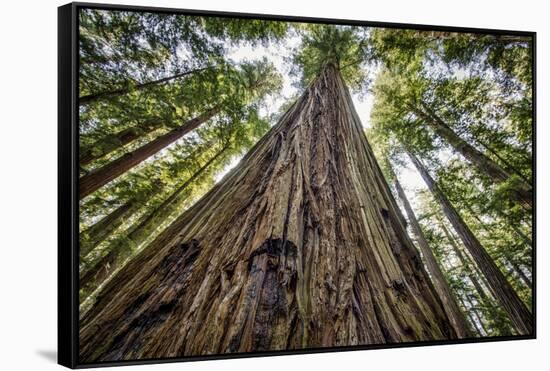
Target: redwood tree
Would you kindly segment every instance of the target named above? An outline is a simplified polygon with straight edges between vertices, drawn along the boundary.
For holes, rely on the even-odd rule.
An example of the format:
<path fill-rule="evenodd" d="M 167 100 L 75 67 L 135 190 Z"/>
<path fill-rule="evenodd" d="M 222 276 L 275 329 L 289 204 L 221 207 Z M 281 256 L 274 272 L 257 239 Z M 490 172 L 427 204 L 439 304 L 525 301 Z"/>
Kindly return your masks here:
<path fill-rule="evenodd" d="M 117 270 L 142 244 L 147 238 L 151 234 L 183 203 L 185 202 L 188 195 L 185 192 L 193 182 L 196 182 L 211 166 L 216 161 L 229 150 L 228 144 L 224 146 L 192 175 L 174 190 L 171 195 L 167 198 L 157 207 L 132 226 L 126 238 L 116 239 L 107 247 L 107 253 L 92 266 L 87 270 L 81 270 L 81 275 L 79 283 L 81 292 L 80 301 L 84 301 L 90 294 L 107 280 L 111 274 Z"/>
<path fill-rule="evenodd" d="M 456 334 L 408 236 L 397 206 L 378 166 L 337 65 L 327 62 L 297 101 L 229 174 L 130 262 L 108 283 L 95 304 L 82 318 L 80 329 L 80 360 L 84 362 L 222 353 L 364 344 L 375 344 L 456 338 Z"/>
<path fill-rule="evenodd" d="M 444 304 L 444 308 L 448 315 L 458 336 L 461 337 L 467 337 L 470 333 L 468 325 L 465 318 L 447 281 L 433 252 L 426 239 L 419 223 L 407 197 L 396 175 L 394 173 L 394 186 L 403 205 L 413 233 L 415 235 L 417 244 L 420 249 L 426 267 L 431 276 L 435 288 Z"/>
<path fill-rule="evenodd" d="M 79 149 L 79 162 L 80 166 L 89 164 L 95 160 L 103 157 L 148 134 L 158 129 L 162 126 L 162 121 L 158 119 L 145 122 L 133 127 L 128 128 L 107 136 L 87 147 L 83 147 Z"/>
<path fill-rule="evenodd" d="M 416 114 L 440 136 L 446 140 L 455 150 L 466 158 L 484 174 L 490 178 L 496 183 L 501 183 L 511 180 L 511 175 L 507 171 L 494 161 L 459 136 L 438 116 L 425 104 L 422 104 L 423 108 L 418 108 L 411 105 L 411 110 Z M 527 210 L 532 210 L 533 197 L 532 188 L 526 183 L 520 180 L 516 180 L 515 184 L 511 188 L 511 198 L 515 200 Z"/>
<path fill-rule="evenodd" d="M 408 155 L 427 185 L 430 190 L 459 236 L 487 281 L 490 289 L 495 297 L 506 312 L 518 332 L 525 335 L 533 333 L 533 317 L 529 310 L 517 294 L 514 289 L 503 274 L 485 249 L 444 194 L 439 188 L 436 183 L 427 170 L 416 156 L 408 150 Z"/>
<path fill-rule="evenodd" d="M 156 138 L 132 152 L 126 154 L 102 167 L 87 174 L 80 178 L 79 183 L 79 190 L 81 199 L 88 195 L 150 157 L 196 128 L 214 116 L 220 111 L 219 107 L 215 107 L 187 121 L 180 126 L 163 135 Z"/>

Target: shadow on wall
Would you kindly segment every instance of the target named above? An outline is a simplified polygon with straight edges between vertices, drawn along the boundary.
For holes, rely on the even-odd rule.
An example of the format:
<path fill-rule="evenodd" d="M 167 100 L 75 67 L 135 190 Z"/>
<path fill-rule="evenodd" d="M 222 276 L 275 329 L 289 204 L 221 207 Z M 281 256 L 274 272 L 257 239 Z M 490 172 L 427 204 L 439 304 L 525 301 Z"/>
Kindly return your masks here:
<path fill-rule="evenodd" d="M 37 350 L 36 353 L 37 354 L 43 358 L 51 362 L 56 363 L 57 363 L 57 351 L 55 350 Z"/>

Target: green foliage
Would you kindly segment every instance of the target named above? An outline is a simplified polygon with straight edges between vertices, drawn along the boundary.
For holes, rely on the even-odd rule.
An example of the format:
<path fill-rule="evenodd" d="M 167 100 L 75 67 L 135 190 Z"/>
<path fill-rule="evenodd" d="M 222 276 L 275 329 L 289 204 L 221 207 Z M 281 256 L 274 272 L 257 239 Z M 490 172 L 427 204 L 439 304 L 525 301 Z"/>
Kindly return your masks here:
<path fill-rule="evenodd" d="M 349 87 L 359 91 L 365 89 L 368 82 L 367 72 L 363 67 L 368 55 L 367 42 L 367 30 L 359 27 L 313 24 L 303 24 L 298 29 L 298 33 L 301 37 L 302 42 L 293 55 L 292 59 L 293 67 L 293 74 L 300 77 L 300 86 L 304 87 L 308 85 L 326 63 L 333 63 L 339 68 L 344 79 Z"/>
<path fill-rule="evenodd" d="M 261 44 L 268 45 L 273 42 L 280 40 L 286 36 L 290 25 L 286 22 L 278 22 L 253 19 L 248 19 L 208 17 L 201 17 L 199 22 L 204 27 L 204 31 L 208 34 L 226 42 L 238 43 L 244 41 L 250 42 L 253 45 Z"/>

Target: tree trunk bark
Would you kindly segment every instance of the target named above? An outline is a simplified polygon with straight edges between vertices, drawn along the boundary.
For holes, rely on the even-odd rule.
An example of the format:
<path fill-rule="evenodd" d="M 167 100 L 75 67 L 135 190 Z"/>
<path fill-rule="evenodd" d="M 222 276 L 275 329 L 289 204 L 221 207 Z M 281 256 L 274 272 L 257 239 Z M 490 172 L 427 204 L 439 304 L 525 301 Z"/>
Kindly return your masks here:
<path fill-rule="evenodd" d="M 142 146 L 134 151 L 126 154 L 102 167 L 91 172 L 81 177 L 79 181 L 80 195 L 80 200 L 88 195 L 132 168 L 169 145 L 182 137 L 189 132 L 195 129 L 214 116 L 220 111 L 220 107 L 215 107 L 202 114 L 186 122 L 182 125 Z"/>
<path fill-rule="evenodd" d="M 184 192 L 190 184 L 197 180 L 221 155 L 227 151 L 228 147 L 227 144 L 210 159 L 196 172 L 180 186 L 165 200 L 160 205 L 147 215 L 133 227 L 125 240 L 116 240 L 108 250 L 109 252 L 98 262 L 88 270 L 82 273 L 80 281 L 80 287 L 81 291 L 80 302 L 82 302 L 110 277 L 112 273 L 122 266 L 126 260 L 134 254 L 140 247 L 150 234 L 154 232 L 178 207 L 183 201 L 185 195 Z"/>
<path fill-rule="evenodd" d="M 79 104 L 81 105 L 88 104 L 95 101 L 114 97 L 126 94 L 132 91 L 138 91 L 151 86 L 160 84 L 182 77 L 195 73 L 203 71 L 212 67 L 206 67 L 188 71 L 152 81 L 144 83 L 137 84 L 133 86 L 130 86 L 123 88 L 100 92 L 83 96 L 79 98 Z"/>
<path fill-rule="evenodd" d="M 81 148 L 79 158 L 79 162 L 81 166 L 87 165 L 93 161 L 99 159 L 132 142 L 137 139 L 142 137 L 152 132 L 161 126 L 161 121 L 150 121 L 139 125 L 138 127 L 133 127 L 125 129 L 117 133 L 104 138 L 88 147 Z M 99 152 L 94 152 L 94 148 L 101 147 L 103 149 Z"/>
<path fill-rule="evenodd" d="M 423 109 L 412 107 L 414 113 L 421 117 L 439 136 L 443 138 L 459 153 L 472 163 L 482 173 L 488 176 L 496 183 L 503 183 L 510 179 L 510 175 L 501 167 L 495 162 L 471 145 L 458 136 L 448 125 L 425 105 L 423 105 Z M 512 191 L 511 198 L 528 211 L 532 209 L 533 196 L 532 189 L 527 183 L 521 182 L 518 185 L 511 188 Z"/>
<path fill-rule="evenodd" d="M 435 182 L 421 162 L 409 151 L 407 151 L 410 158 L 440 205 L 444 212 L 485 277 L 494 296 L 506 312 L 519 334 L 531 334 L 533 330 L 533 319 L 529 310 L 522 301 L 493 260 L 474 235 L 458 213 L 438 187 Z"/>
<path fill-rule="evenodd" d="M 403 205 L 412 230 L 421 253 L 427 269 L 430 274 L 436 290 L 440 297 L 444 305 L 445 310 L 459 338 L 464 338 L 471 335 L 467 322 L 445 277 L 425 237 L 420 225 L 404 191 L 395 174 L 393 174 L 395 188 L 400 199 Z"/>
<path fill-rule="evenodd" d="M 226 177 L 182 215 L 151 244 L 132 260 L 108 283 L 95 304 L 82 319 L 80 329 L 80 360 L 85 361 L 135 359 L 366 344 L 374 344 L 457 338 L 449 320 L 399 216 L 398 208 L 367 141 L 349 93 L 336 67 L 328 64 L 297 101 Z"/>

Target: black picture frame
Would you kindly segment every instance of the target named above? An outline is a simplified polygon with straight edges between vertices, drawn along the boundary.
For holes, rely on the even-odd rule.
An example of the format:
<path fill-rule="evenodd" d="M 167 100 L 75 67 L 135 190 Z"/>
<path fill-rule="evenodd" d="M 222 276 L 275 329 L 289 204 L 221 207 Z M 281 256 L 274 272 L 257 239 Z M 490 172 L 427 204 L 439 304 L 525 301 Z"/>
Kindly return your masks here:
<path fill-rule="evenodd" d="M 480 28 L 473 28 L 337 19 L 197 10 L 74 2 L 58 7 L 58 14 L 58 363 L 69 368 L 83 368 L 207 360 L 330 352 L 457 344 L 536 339 L 536 273 L 537 269 L 536 248 L 536 151 L 536 32 Z M 224 354 L 170 358 L 136 360 L 94 363 L 80 363 L 78 359 L 78 313 L 79 309 L 78 292 L 79 283 L 78 200 L 78 159 L 79 155 L 78 140 L 78 76 L 79 66 L 78 37 L 78 13 L 80 9 L 120 10 L 139 12 L 170 13 L 186 15 L 231 17 L 235 18 L 318 23 L 452 32 L 461 32 L 500 35 L 501 34 L 532 37 L 533 97 L 533 151 L 532 155 L 533 173 L 533 228 L 532 233 L 533 247 L 532 251 L 533 299 L 532 311 L 534 320 L 534 333 L 527 335 L 503 336 L 469 339 L 413 342 L 394 344 L 365 345 L 325 348 Z"/>

